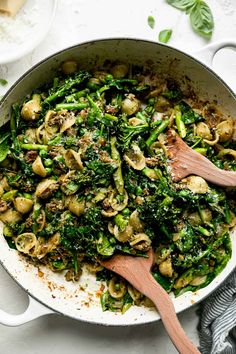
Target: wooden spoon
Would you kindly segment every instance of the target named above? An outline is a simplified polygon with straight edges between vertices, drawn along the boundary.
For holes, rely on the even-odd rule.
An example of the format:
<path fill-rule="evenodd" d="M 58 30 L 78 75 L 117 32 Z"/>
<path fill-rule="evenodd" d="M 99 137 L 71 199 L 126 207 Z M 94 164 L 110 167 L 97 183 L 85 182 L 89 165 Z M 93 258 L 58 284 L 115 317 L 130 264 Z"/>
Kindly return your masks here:
<path fill-rule="evenodd" d="M 154 253 L 151 249 L 148 253 L 148 258 L 122 255 L 114 255 L 110 260 L 100 262 L 102 266 L 120 275 L 138 290 L 152 300 L 158 310 L 159 313 L 167 332 L 176 348 L 181 354 L 200 354 L 196 347 L 194 346 L 185 333 L 176 315 L 173 303 L 166 291 L 158 284 L 151 274 L 150 270 L 154 262 Z"/>
<path fill-rule="evenodd" d="M 167 134 L 167 143 L 166 147 L 169 160 L 171 168 L 171 173 L 173 181 L 177 182 L 191 174 L 197 175 L 201 177 L 210 182 L 223 187 L 232 186 L 236 186 L 236 172 L 222 170 L 218 168 L 211 162 L 205 157 L 191 148 L 174 132 L 171 129 Z"/>

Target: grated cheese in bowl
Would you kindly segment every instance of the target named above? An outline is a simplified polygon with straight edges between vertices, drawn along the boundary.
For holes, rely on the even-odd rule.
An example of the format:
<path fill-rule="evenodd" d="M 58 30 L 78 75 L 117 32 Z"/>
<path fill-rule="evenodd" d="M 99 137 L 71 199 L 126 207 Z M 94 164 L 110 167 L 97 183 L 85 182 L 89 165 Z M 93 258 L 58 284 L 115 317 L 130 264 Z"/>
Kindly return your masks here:
<path fill-rule="evenodd" d="M 0 64 L 6 63 L 14 61 L 27 54 L 39 44 L 46 35 L 50 27 L 55 14 L 57 0 L 27 0 L 26 2 L 14 17 L 12 17 L 0 12 Z"/>
<path fill-rule="evenodd" d="M 10 17 L 6 14 L 0 14 L 0 51 L 5 50 L 10 50 L 21 44 L 26 40 L 30 32 L 37 23 L 39 19 L 37 15 L 38 5 L 39 0 L 34 1 L 30 1 L 23 6 L 21 10 L 17 13 L 15 17 Z M 30 3 L 34 4 L 32 7 Z"/>

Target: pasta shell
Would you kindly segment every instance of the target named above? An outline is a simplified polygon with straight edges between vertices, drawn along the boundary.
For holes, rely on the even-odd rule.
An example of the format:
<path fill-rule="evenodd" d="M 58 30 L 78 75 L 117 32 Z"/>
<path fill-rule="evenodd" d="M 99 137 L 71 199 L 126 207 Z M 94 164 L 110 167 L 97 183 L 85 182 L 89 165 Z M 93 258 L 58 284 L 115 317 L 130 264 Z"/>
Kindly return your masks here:
<path fill-rule="evenodd" d="M 114 277 L 109 281 L 108 288 L 108 290 L 111 296 L 116 299 L 120 299 L 125 295 L 126 291 L 126 286 L 123 280 L 118 280 L 118 278 Z"/>
<path fill-rule="evenodd" d="M 124 231 L 120 231 L 117 225 L 114 226 L 114 235 L 117 240 L 121 242 L 125 242 L 129 241 L 133 233 L 133 228 L 128 224 L 125 229 Z"/>
<path fill-rule="evenodd" d="M 33 206 L 33 201 L 30 199 L 22 197 L 16 197 L 14 201 L 14 205 L 17 211 L 23 214 L 30 212 Z"/>
<path fill-rule="evenodd" d="M 42 162 L 42 160 L 40 156 L 37 156 L 37 157 L 33 163 L 32 165 L 32 169 L 34 173 L 42 177 L 46 177 L 47 173 L 45 168 Z"/>
<path fill-rule="evenodd" d="M 142 225 L 140 218 L 139 220 L 139 215 L 137 210 L 136 210 L 130 215 L 129 222 L 129 223 L 132 227 L 135 232 L 142 232 L 143 230 L 143 223 Z"/>
<path fill-rule="evenodd" d="M 67 115 L 64 120 L 60 128 L 60 133 L 62 133 L 73 126 L 75 124 L 76 120 L 75 116 L 72 114 L 68 115 Z"/>
<path fill-rule="evenodd" d="M 219 135 L 219 141 L 221 142 L 225 142 L 231 139 L 233 134 L 234 128 L 232 119 L 228 119 L 224 121 L 223 121 L 217 125 L 216 130 Z"/>
<path fill-rule="evenodd" d="M 64 155 L 65 163 L 67 167 L 73 170 L 82 170 L 83 168 L 83 164 L 81 160 L 81 156 L 80 153 L 77 152 L 72 149 L 68 150 L 67 150 Z"/>
<path fill-rule="evenodd" d="M 21 220 L 21 216 L 19 212 L 12 209 L 8 209 L 8 210 L 2 213 L 0 213 L 0 221 L 1 221 L 5 223 L 16 223 L 20 221 Z"/>
<path fill-rule="evenodd" d="M 210 140 L 212 139 L 212 135 L 209 128 L 207 124 L 203 122 L 199 122 L 196 127 L 196 134 L 201 137 L 206 139 Z"/>
<path fill-rule="evenodd" d="M 202 177 L 196 176 L 190 176 L 186 178 L 187 186 L 187 188 L 191 190 L 193 193 L 204 194 L 208 192 L 209 188 L 207 183 Z"/>
<path fill-rule="evenodd" d="M 145 158 L 138 145 L 132 145 L 132 149 L 124 155 L 124 158 L 127 163 L 133 168 L 136 170 L 142 170 L 146 165 Z"/>
<path fill-rule="evenodd" d="M 29 254 L 30 250 L 36 245 L 37 241 L 37 239 L 34 233 L 24 233 L 20 235 L 15 239 L 15 244 L 18 251 L 23 252 L 21 253 Z"/>
<path fill-rule="evenodd" d="M 79 216 L 83 214 L 85 209 L 85 202 L 84 200 L 80 201 L 78 199 L 76 196 L 72 196 L 70 199 L 68 206 L 68 209 L 74 214 L 79 217 Z"/>
<path fill-rule="evenodd" d="M 128 193 L 124 190 L 123 200 L 117 199 L 113 194 L 113 197 L 111 201 L 111 207 L 116 211 L 120 211 L 124 209 L 128 204 Z"/>
<path fill-rule="evenodd" d="M 49 197 L 54 191 L 58 189 L 58 184 L 55 180 L 51 179 L 46 179 L 44 180 L 38 184 L 35 193 L 36 197 L 39 197 L 44 199 Z"/>
<path fill-rule="evenodd" d="M 150 240 L 149 236 L 144 233 L 139 233 L 134 235 L 133 235 L 130 241 L 130 245 L 135 249 L 142 251 L 146 251 L 150 249 L 151 244 L 151 240 Z"/>

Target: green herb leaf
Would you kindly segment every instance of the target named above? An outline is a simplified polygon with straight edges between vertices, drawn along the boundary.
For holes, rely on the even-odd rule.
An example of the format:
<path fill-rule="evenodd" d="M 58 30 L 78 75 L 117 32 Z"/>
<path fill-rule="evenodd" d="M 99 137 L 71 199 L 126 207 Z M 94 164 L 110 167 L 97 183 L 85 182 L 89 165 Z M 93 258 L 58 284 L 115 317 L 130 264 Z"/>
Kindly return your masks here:
<path fill-rule="evenodd" d="M 198 0 L 194 7 L 191 9 L 190 14 L 190 19 L 192 27 L 198 34 L 204 37 L 209 38 L 212 36 L 212 32 L 214 28 L 214 21 L 213 16 L 211 10 L 207 4 L 203 1 L 202 0 Z"/>
<path fill-rule="evenodd" d="M 198 0 L 166 0 L 168 4 L 180 10 L 188 12 L 188 10 L 194 6 Z"/>
<path fill-rule="evenodd" d="M 170 29 L 164 29 L 166 30 L 162 30 L 159 34 L 159 38 L 158 36 L 160 42 L 165 43 L 167 43 L 169 41 L 172 34 L 172 30 Z"/>
<path fill-rule="evenodd" d="M 5 86 L 8 82 L 8 81 L 4 79 L 0 79 L 0 85 Z"/>
<path fill-rule="evenodd" d="M 155 18 L 154 20 L 153 16 L 148 16 L 148 21 L 147 19 L 148 23 L 148 25 L 151 26 L 149 27 L 153 29 L 155 25 Z"/>

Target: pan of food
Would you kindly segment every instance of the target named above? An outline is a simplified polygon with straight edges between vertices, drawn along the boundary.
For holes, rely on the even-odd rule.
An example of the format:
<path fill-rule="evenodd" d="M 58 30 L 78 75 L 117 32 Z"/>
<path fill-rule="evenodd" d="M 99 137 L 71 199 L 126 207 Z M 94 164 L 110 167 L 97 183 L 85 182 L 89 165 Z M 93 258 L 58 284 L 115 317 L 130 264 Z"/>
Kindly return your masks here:
<path fill-rule="evenodd" d="M 22 76 L 5 95 L 0 103 L 1 121 L 0 146 L 0 262 L 9 274 L 29 294 L 29 305 L 24 314 L 12 315 L 0 310 L 0 323 L 12 326 L 18 325 L 47 314 L 56 313 L 87 322 L 109 325 L 130 325 L 148 323 L 160 319 L 152 302 L 120 277 L 102 267 L 101 263 L 118 253 L 144 258 L 151 247 L 156 252 L 152 273 L 157 282 L 170 294 L 177 313 L 189 308 L 215 290 L 235 268 L 236 236 L 233 230 L 236 223 L 235 191 L 232 184 L 228 187 L 214 183 L 210 172 L 204 179 L 196 172 L 177 179 L 174 175 L 168 147 L 168 137 L 172 134 L 184 141 L 197 156 L 203 156 L 221 170 L 236 171 L 236 127 L 235 122 L 236 102 L 234 94 L 221 78 L 202 62 L 176 49 L 150 41 L 131 39 L 106 39 L 80 44 L 59 52 L 42 61 Z M 232 43 L 218 43 L 207 48 L 201 53 L 209 62 L 218 49 Z M 183 161 L 180 168 L 185 169 Z"/>

